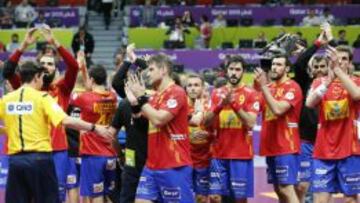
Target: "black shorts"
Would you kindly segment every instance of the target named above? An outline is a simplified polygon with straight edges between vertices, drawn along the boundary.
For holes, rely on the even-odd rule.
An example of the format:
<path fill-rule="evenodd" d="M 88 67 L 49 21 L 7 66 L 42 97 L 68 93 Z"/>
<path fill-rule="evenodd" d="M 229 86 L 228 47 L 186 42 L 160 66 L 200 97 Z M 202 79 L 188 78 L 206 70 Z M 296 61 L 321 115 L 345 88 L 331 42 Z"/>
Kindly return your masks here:
<path fill-rule="evenodd" d="M 30 202 L 39 203 L 59 203 L 58 186 L 54 164 L 53 157 L 51 153 L 35 153 L 21 153 L 9 156 L 9 170 L 6 189 L 6 203 L 26 203 Z"/>

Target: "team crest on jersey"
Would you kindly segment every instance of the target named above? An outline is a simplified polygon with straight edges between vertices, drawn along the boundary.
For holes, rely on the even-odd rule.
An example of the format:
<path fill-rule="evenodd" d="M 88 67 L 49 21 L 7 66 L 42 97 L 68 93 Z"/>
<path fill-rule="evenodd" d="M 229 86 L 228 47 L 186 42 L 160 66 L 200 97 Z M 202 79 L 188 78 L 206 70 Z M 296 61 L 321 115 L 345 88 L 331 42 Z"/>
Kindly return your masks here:
<path fill-rule="evenodd" d="M 12 115 L 21 115 L 32 114 L 33 112 L 33 103 L 31 102 L 8 102 L 10 103 L 6 103 L 6 113 Z"/>
<path fill-rule="evenodd" d="M 289 92 L 285 94 L 285 98 L 289 100 L 293 100 L 295 97 L 294 93 L 293 92 Z"/>
<path fill-rule="evenodd" d="M 67 184 L 75 184 L 77 182 L 77 178 L 76 175 L 68 175 L 67 178 Z"/>
<path fill-rule="evenodd" d="M 109 159 L 108 161 L 107 159 L 106 169 L 109 170 L 115 170 L 116 168 L 116 160 L 114 159 Z"/>
<path fill-rule="evenodd" d="M 255 102 L 253 105 L 253 108 L 257 111 L 261 110 L 260 109 L 260 105 L 259 102 Z"/>
<path fill-rule="evenodd" d="M 94 184 L 93 185 L 93 192 L 96 193 L 100 193 L 104 191 L 104 183 L 102 182 Z"/>
<path fill-rule="evenodd" d="M 178 104 L 176 100 L 174 99 L 169 99 L 166 104 L 168 108 L 172 109 L 177 107 Z"/>

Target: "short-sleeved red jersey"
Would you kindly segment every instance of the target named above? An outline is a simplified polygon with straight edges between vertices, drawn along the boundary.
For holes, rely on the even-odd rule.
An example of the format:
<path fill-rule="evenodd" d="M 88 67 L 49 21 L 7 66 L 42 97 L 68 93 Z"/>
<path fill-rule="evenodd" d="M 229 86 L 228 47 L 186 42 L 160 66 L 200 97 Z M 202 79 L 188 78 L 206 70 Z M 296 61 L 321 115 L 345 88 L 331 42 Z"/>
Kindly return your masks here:
<path fill-rule="evenodd" d="M 271 82 L 268 86 L 273 97 L 278 101 L 284 101 L 288 102 L 291 106 L 289 110 L 280 116 L 275 115 L 270 108 L 265 100 L 264 96 L 262 93 L 261 103 L 262 119 L 262 123 L 260 143 L 260 155 L 265 156 L 275 156 L 279 155 L 288 154 L 298 153 L 300 150 L 300 141 L 298 125 L 301 110 L 302 106 L 303 98 L 301 90 L 299 86 L 295 81 L 291 80 L 286 81 L 281 83 Z"/>
<path fill-rule="evenodd" d="M 78 94 L 74 94 L 72 99 L 71 104 L 80 108 L 81 110 L 80 116 L 82 120 L 92 123 L 95 123 L 101 125 L 110 125 L 113 117 L 116 111 L 117 99 L 116 95 L 111 92 L 107 91 L 102 93 L 96 92 L 87 92 Z M 116 156 L 116 151 L 113 145 L 105 140 L 94 132 L 81 132 L 80 139 L 80 146 L 79 153 L 82 155 L 112 156 Z"/>
<path fill-rule="evenodd" d="M 210 147 L 212 139 L 212 132 L 204 126 L 200 125 L 201 126 L 189 126 L 189 134 L 191 150 L 191 156 L 193 163 L 193 167 L 196 168 L 205 168 L 209 166 L 211 155 Z M 193 114 L 195 110 L 193 105 L 190 100 L 189 103 L 189 115 Z M 203 111 L 205 112 L 209 110 L 209 103 L 208 101 L 204 101 L 203 106 Z"/>
<path fill-rule="evenodd" d="M 313 157 L 320 159 L 340 159 L 345 158 L 354 154 L 360 154 L 360 148 L 357 137 L 356 120 L 358 116 L 357 107 L 358 102 L 354 102 L 349 94 L 342 84 L 340 80 L 335 79 L 329 86 L 319 105 L 319 124 L 315 143 Z M 316 89 L 322 82 L 324 78 L 315 79 L 310 89 Z M 352 78 L 356 84 L 360 84 L 358 79 Z"/>
<path fill-rule="evenodd" d="M 214 158 L 225 159 L 250 159 L 254 156 L 251 133 L 248 132 L 252 130 L 244 124 L 231 107 L 230 105 L 226 105 L 220 112 L 216 119 L 215 125 L 216 133 L 215 138 L 212 145 L 213 155 Z M 236 102 L 247 112 L 251 112 L 257 114 L 259 110 L 259 102 L 258 93 L 254 90 L 244 85 L 242 85 L 237 88 L 232 89 L 234 102 Z M 217 104 L 222 99 L 221 95 L 229 91 L 230 91 L 230 87 L 225 86 L 215 90 L 212 94 L 211 101 L 212 104 Z"/>
<path fill-rule="evenodd" d="M 146 166 L 151 169 L 165 169 L 178 167 L 192 164 L 190 152 L 190 144 L 188 134 L 188 106 L 186 93 L 181 87 L 174 84 L 172 84 L 161 92 L 157 92 L 150 98 L 149 103 L 154 109 L 167 111 L 175 117 L 165 125 L 160 127 L 155 126 L 149 121 L 148 146 L 148 154 Z"/>

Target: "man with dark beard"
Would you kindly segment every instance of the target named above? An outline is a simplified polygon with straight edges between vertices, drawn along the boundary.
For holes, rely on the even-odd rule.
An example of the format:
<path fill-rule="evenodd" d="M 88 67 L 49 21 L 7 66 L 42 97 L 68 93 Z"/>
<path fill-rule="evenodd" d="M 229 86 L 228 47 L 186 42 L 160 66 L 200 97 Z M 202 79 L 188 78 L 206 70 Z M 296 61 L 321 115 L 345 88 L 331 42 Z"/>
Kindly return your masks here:
<path fill-rule="evenodd" d="M 258 96 L 255 90 L 245 86 L 241 81 L 244 71 L 244 60 L 239 56 L 233 56 L 229 61 L 226 68 L 227 72 L 228 81 L 227 85 L 217 89 L 212 93 L 210 110 L 205 117 L 205 125 L 213 127 L 216 132 L 212 148 L 212 159 L 210 165 L 210 196 L 211 202 L 221 202 L 221 196 L 229 196 L 239 202 L 247 202 L 247 198 L 254 196 L 253 180 L 254 176 L 253 159 L 254 154 L 252 144 L 251 130 L 255 123 L 257 114 L 259 109 L 259 105 Z"/>
<path fill-rule="evenodd" d="M 56 47 L 58 52 L 63 58 L 67 68 L 64 76 L 60 76 L 56 67 L 56 56 L 52 55 L 43 55 L 39 60 L 40 65 L 46 69 L 44 77 L 43 91 L 47 91 L 50 95 L 56 99 L 60 107 L 65 111 L 67 110 L 71 93 L 74 87 L 76 81 L 78 69 L 79 69 L 77 62 L 67 50 L 54 38 L 51 29 L 47 26 L 45 26 L 40 30 L 42 35 L 48 43 Z M 64 128 L 61 126 L 56 127 L 52 126 L 51 131 L 53 154 L 55 163 L 56 173 L 58 179 L 60 200 L 64 202 L 66 195 L 66 190 L 69 189 L 69 198 L 71 198 L 78 195 L 77 189 L 78 181 L 76 178 L 75 162 L 68 157 L 68 145 Z M 16 50 L 4 64 L 3 76 L 10 81 L 13 88 L 16 89 L 20 87 L 21 83 L 20 77 L 16 70 L 17 65 L 22 54 L 28 47 L 36 41 L 34 34 L 37 28 L 32 28 L 27 32 L 24 40 L 19 49 Z"/>
<path fill-rule="evenodd" d="M 262 94 L 261 102 L 262 120 L 262 126 L 260 144 L 260 155 L 265 156 L 268 167 L 267 171 L 268 175 L 268 182 L 274 184 L 274 189 L 279 198 L 280 202 L 298 203 L 299 201 L 295 191 L 294 185 L 296 185 L 299 165 L 298 154 L 300 150 L 300 142 L 298 125 L 302 104 L 303 96 L 299 85 L 288 77 L 287 74 L 290 68 L 290 63 L 286 55 L 280 55 L 273 58 L 271 67 L 270 76 L 273 82 L 269 84 L 264 71 L 259 68 L 255 69 L 255 80 L 260 86 Z"/>

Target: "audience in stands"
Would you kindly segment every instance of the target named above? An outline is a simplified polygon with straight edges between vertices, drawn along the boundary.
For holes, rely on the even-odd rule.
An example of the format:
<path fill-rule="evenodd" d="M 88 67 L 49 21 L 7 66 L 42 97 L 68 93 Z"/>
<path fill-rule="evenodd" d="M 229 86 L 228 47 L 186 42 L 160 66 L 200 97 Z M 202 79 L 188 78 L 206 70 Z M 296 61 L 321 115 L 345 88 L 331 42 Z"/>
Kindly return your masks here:
<path fill-rule="evenodd" d="M 355 41 L 354 40 L 353 47 L 356 48 L 360 48 L 360 33 Z"/>
<path fill-rule="evenodd" d="M 37 16 L 37 14 L 35 10 L 28 2 L 28 0 L 23 0 L 15 9 L 15 23 L 18 28 L 24 28 L 30 26 L 31 24 Z"/>
<path fill-rule="evenodd" d="M 295 33 L 298 37 L 299 39 L 299 43 L 300 41 L 301 46 L 306 47 L 307 47 L 307 41 L 303 36 L 302 32 L 299 31 Z"/>
<path fill-rule="evenodd" d="M 254 39 L 253 43 L 254 43 L 253 47 L 258 48 L 262 48 L 266 46 L 267 42 L 266 36 L 264 31 L 260 31 L 257 36 L 258 37 Z"/>
<path fill-rule="evenodd" d="M 195 24 L 191 11 L 187 10 L 185 11 L 184 11 L 183 15 L 181 20 L 182 20 L 183 25 L 187 27 L 194 27 L 195 25 Z"/>
<path fill-rule="evenodd" d="M 212 26 L 215 28 L 219 28 L 226 27 L 226 20 L 222 14 L 218 14 L 220 15 L 217 15 L 215 19 L 213 21 Z"/>
<path fill-rule="evenodd" d="M 349 43 L 347 39 L 346 38 L 346 31 L 342 29 L 338 31 L 338 35 L 337 44 L 340 45 L 348 45 Z"/>
<path fill-rule="evenodd" d="M 17 33 L 13 33 L 11 36 L 11 40 L 9 44 L 7 44 L 6 50 L 9 52 L 13 52 L 18 48 L 20 47 L 19 39 L 19 35 Z"/>
<path fill-rule="evenodd" d="M 308 12 L 308 15 L 303 18 L 302 23 L 303 26 L 317 26 L 321 24 L 321 21 L 319 17 L 317 15 L 316 17 L 315 9 L 311 8 L 310 8 Z"/>
<path fill-rule="evenodd" d="M 202 41 L 204 48 L 209 48 L 210 46 L 210 42 L 212 35 L 212 26 L 209 21 L 208 17 L 205 15 L 204 14 L 201 18 L 201 23 L 199 29 L 200 33 L 200 37 L 202 40 Z"/>
<path fill-rule="evenodd" d="M 142 25 L 148 27 L 152 27 L 156 26 L 155 15 L 155 6 L 152 5 L 152 1 L 150 0 L 146 0 L 143 8 L 142 15 Z"/>
<path fill-rule="evenodd" d="M 335 23 L 335 19 L 333 15 L 331 13 L 330 8 L 326 7 L 326 9 L 325 7 L 321 16 L 320 15 L 320 20 L 321 24 L 326 23 L 326 22 L 332 25 Z"/>
<path fill-rule="evenodd" d="M 111 15 L 113 0 L 101 0 L 102 4 L 102 10 L 104 17 L 105 29 L 108 30 L 111 22 Z"/>
<path fill-rule="evenodd" d="M 2 53 L 6 52 L 6 47 L 4 43 L 0 41 L 0 53 Z"/>
<path fill-rule="evenodd" d="M 190 33 L 190 29 L 189 31 L 183 24 L 182 25 L 181 18 L 176 16 L 174 25 L 170 27 L 168 31 L 167 30 L 166 35 L 169 35 L 169 40 L 165 42 L 165 48 L 185 48 L 185 34 L 189 34 Z"/>
<path fill-rule="evenodd" d="M 44 11 L 40 11 L 38 12 L 38 16 L 32 23 L 32 27 L 38 27 L 44 24 L 49 24 L 49 21 L 45 18 L 45 14 Z"/>
<path fill-rule="evenodd" d="M 88 32 L 84 26 L 81 26 L 76 34 L 73 36 L 72 45 L 72 49 L 75 57 L 79 50 L 84 51 L 86 59 L 86 63 L 89 65 L 91 65 L 92 64 L 91 57 L 94 50 L 95 44 L 95 42 L 92 35 Z"/>

